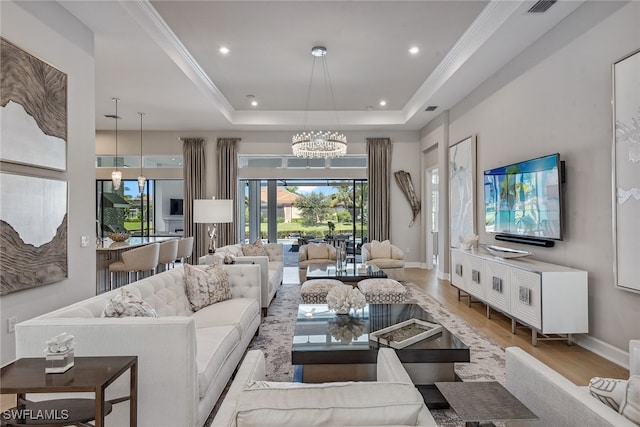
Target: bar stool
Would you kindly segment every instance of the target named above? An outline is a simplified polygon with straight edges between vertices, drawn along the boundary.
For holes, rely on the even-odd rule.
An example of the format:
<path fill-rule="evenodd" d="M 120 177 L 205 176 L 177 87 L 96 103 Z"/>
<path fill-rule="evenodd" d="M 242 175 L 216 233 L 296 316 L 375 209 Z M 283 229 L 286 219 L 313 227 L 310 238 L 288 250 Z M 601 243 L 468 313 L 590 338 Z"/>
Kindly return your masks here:
<path fill-rule="evenodd" d="M 158 266 L 162 268 L 158 271 L 165 271 L 169 269 L 169 265 L 175 262 L 177 257 L 179 240 L 177 239 L 173 239 L 159 243 L 159 249 Z"/>
<path fill-rule="evenodd" d="M 121 272 L 127 272 L 127 283 L 129 283 L 130 275 L 131 272 L 136 272 L 136 279 L 137 281 L 139 272 L 151 271 L 154 273 L 158 264 L 159 252 L 159 243 L 153 243 L 148 245 L 133 249 L 123 252 L 121 256 L 122 260 L 114 262 L 109 265 L 110 279 L 110 289 L 114 289 L 114 274 Z"/>
<path fill-rule="evenodd" d="M 177 255 L 174 260 L 180 260 L 180 262 L 184 264 L 185 260 L 191 256 L 193 251 L 193 245 L 194 237 L 192 236 L 183 238 L 178 241 L 178 248 Z M 175 262 L 174 265 L 175 267 Z"/>

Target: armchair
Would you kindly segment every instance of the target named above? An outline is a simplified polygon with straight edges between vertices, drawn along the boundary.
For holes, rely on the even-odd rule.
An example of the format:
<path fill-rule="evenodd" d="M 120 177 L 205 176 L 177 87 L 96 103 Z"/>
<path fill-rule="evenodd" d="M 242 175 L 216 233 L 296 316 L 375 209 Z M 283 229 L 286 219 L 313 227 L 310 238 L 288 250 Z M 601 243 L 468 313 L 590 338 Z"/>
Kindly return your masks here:
<path fill-rule="evenodd" d="M 336 259 L 336 248 L 326 243 L 310 243 L 300 247 L 299 252 L 299 278 L 302 285 L 306 280 L 307 272 L 307 268 L 309 265 L 328 264 L 335 263 Z"/>
<path fill-rule="evenodd" d="M 399 281 L 404 281 L 404 269 L 405 265 L 404 258 L 404 254 L 402 250 L 396 246 L 391 244 L 388 240 L 381 242 L 374 240 L 372 242 L 363 244 L 361 250 L 362 262 L 373 264 L 385 272 L 389 278 Z"/>

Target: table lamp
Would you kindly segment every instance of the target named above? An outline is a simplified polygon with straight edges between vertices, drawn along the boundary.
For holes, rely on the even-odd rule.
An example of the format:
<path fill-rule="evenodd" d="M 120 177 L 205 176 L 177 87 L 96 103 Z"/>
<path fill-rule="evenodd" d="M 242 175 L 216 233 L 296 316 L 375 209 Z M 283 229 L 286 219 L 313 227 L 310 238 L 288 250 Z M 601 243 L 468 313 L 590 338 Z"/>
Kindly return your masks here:
<path fill-rule="evenodd" d="M 217 223 L 229 223 L 233 222 L 233 200 L 214 199 L 198 199 L 194 200 L 193 219 L 194 223 L 204 223 L 213 225 L 207 227 L 207 232 L 210 238 L 208 250 L 209 253 L 215 253 L 215 241 L 217 237 Z"/>

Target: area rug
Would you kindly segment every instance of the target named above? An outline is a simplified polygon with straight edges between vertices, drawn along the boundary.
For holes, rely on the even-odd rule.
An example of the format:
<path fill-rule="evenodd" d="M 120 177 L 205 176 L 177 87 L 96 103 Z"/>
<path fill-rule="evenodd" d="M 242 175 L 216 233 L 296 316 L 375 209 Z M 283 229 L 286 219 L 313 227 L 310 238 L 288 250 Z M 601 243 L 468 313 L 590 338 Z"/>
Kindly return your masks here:
<path fill-rule="evenodd" d="M 455 364 L 456 374 L 464 381 L 497 381 L 504 384 L 505 378 L 505 362 L 504 351 L 484 335 L 475 330 L 464 321 L 448 311 L 444 306 L 413 284 L 408 282 L 407 287 L 410 291 L 411 298 L 409 302 L 418 304 L 432 314 L 436 320 L 471 348 L 471 362 Z M 302 303 L 299 292 L 300 284 L 283 284 L 269 308 L 267 316 L 262 320 L 259 335 L 254 338 L 248 349 L 260 349 L 265 353 L 267 377 L 269 381 L 292 381 L 294 372 L 291 363 L 291 348 L 298 305 Z M 465 424 L 453 411 L 449 410 L 430 410 L 439 427 L 461 427 Z M 205 426 L 209 426 L 224 395 L 210 415 Z"/>

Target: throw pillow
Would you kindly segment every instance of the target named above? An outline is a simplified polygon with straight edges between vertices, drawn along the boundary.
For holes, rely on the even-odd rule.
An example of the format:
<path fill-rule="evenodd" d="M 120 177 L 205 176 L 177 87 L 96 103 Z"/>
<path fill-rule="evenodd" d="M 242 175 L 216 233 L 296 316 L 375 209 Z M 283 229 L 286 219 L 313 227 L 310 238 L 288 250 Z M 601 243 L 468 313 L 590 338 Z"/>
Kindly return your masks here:
<path fill-rule="evenodd" d="M 387 240 L 380 242 L 374 239 L 371 243 L 371 259 L 391 259 L 391 245 L 389 240 Z"/>
<path fill-rule="evenodd" d="M 255 242 L 248 244 L 242 244 L 241 248 L 244 256 L 267 256 L 266 250 L 262 244 L 261 239 L 257 239 Z"/>
<path fill-rule="evenodd" d="M 226 271 L 218 264 L 212 264 L 203 269 L 186 264 L 184 265 L 185 275 L 186 292 L 191 308 L 194 312 L 199 310 L 214 303 L 226 300 L 231 298 L 231 292 Z"/>
<path fill-rule="evenodd" d="M 308 259 L 329 259 L 329 253 L 328 246 L 324 243 L 310 243 L 307 248 Z"/>
<path fill-rule="evenodd" d="M 627 381 L 618 379 L 594 377 L 590 381 L 588 387 L 590 394 L 595 397 L 603 403 L 615 410 L 620 412 L 620 406 L 624 399 L 627 386 Z"/>
<path fill-rule="evenodd" d="M 154 308 L 149 305 L 130 291 L 126 289 L 121 289 L 122 291 L 109 301 L 103 310 L 102 317 L 158 317 Z"/>
<path fill-rule="evenodd" d="M 626 392 L 623 400 L 620 406 L 620 413 L 628 419 L 635 423 L 640 425 L 640 375 L 632 375 L 627 382 Z"/>

